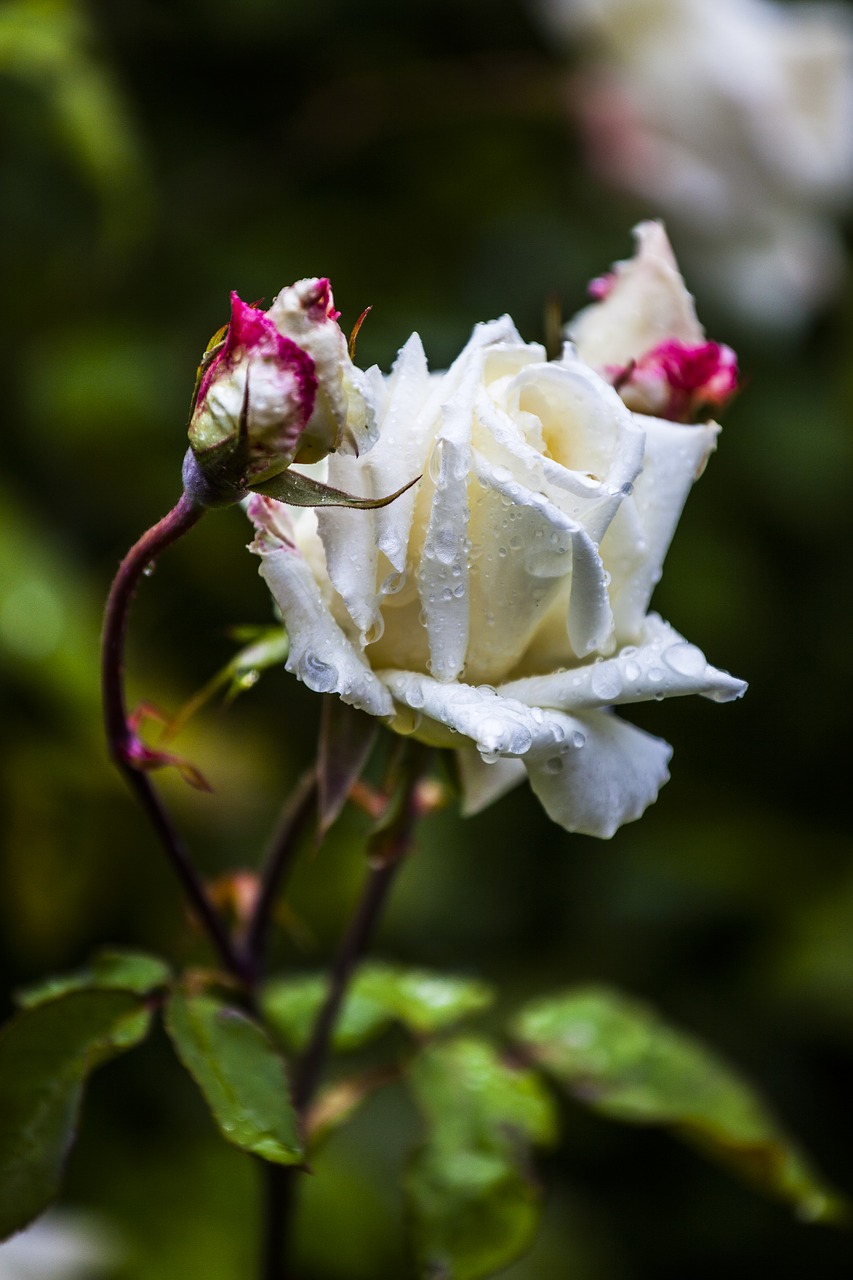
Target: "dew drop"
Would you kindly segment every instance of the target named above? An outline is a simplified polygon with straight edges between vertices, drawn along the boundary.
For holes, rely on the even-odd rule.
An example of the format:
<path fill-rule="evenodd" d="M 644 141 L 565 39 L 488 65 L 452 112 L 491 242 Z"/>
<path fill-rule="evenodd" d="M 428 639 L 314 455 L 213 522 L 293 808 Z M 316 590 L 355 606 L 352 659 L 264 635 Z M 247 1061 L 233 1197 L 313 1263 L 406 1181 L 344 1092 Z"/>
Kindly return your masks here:
<path fill-rule="evenodd" d="M 324 693 L 332 692 L 336 689 L 338 681 L 338 671 L 333 665 L 323 661 L 315 653 L 307 652 L 303 659 L 300 673 L 305 684 L 315 692 Z"/>
<path fill-rule="evenodd" d="M 686 642 L 679 642 L 666 649 L 662 655 L 665 663 L 678 674 L 688 677 L 697 677 L 704 674 L 707 664 L 703 653 L 699 648 Z"/>
<path fill-rule="evenodd" d="M 591 685 L 594 695 L 605 703 L 610 702 L 622 693 L 622 681 L 617 667 L 614 663 L 608 662 L 593 666 L 591 673 Z"/>

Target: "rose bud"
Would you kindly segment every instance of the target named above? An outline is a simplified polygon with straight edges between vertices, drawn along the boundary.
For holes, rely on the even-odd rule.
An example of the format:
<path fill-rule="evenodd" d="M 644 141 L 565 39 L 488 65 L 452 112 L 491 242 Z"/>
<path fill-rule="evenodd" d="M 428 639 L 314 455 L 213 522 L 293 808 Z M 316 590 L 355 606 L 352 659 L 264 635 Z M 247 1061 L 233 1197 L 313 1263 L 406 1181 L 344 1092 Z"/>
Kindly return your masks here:
<path fill-rule="evenodd" d="M 233 292 L 230 324 L 212 340 L 199 368 L 188 433 L 191 446 L 184 465 L 184 487 L 204 506 L 234 503 L 249 489 L 281 473 L 294 461 L 315 461 L 337 450 L 356 453 L 368 446 L 374 417 L 365 395 L 366 380 L 350 359 L 345 338 L 338 324 L 328 280 L 308 279 L 282 290 L 268 311 L 246 304 Z"/>

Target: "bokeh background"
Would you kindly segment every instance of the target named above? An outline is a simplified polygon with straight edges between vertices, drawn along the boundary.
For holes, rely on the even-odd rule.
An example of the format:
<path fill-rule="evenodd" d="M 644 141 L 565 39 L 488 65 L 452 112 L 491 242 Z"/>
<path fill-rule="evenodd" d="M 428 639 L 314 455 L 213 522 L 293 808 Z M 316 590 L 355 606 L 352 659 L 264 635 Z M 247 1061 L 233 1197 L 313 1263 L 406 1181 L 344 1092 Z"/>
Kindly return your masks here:
<path fill-rule="evenodd" d="M 307 274 L 330 275 L 345 330 L 370 303 L 358 359 L 386 367 L 414 328 L 437 369 L 455 355 L 475 322 L 509 311 L 527 339 L 542 339 L 547 300 L 558 296 L 567 316 L 583 303 L 586 282 L 630 251 L 630 226 L 658 209 L 609 190 L 592 172 L 564 104 L 565 61 L 519 1 L 280 0 L 9 0 L 0 6 L 0 236 L 3 429 L 0 469 L 0 654 L 3 772 L 0 919 L 4 1014 L 14 986 L 79 962 L 98 944 L 136 944 L 190 963 L 205 953 L 188 935 L 178 895 L 147 828 L 105 760 L 99 718 L 97 649 L 102 601 L 121 554 L 177 498 L 187 408 L 196 363 L 211 333 L 226 320 L 229 290 L 254 301 Z M 748 698 L 732 707 L 685 699 L 637 708 L 635 720 L 674 743 L 673 779 L 645 818 L 603 843 L 558 831 L 525 789 L 465 823 L 452 807 L 430 820 L 397 889 L 377 948 L 383 956 L 481 976 L 502 986 L 506 1002 L 596 978 L 646 997 L 748 1073 L 832 1181 L 853 1193 L 850 1092 L 853 1039 L 853 893 L 849 785 L 853 292 L 842 288 L 836 301 L 787 336 L 751 328 L 712 299 L 697 298 L 709 334 L 738 348 L 747 385 L 726 415 L 719 451 L 688 504 L 654 603 L 716 663 L 751 681 Z M 850 1235 L 803 1224 L 660 1133 L 621 1128 L 566 1104 L 563 1145 L 540 1164 L 547 1191 L 544 1226 L 532 1254 L 505 1273 L 512 1280 L 703 1280 L 723 1274 L 844 1275 Z M 162 1039 L 96 1075 L 67 1185 L 67 1204 L 99 1211 L 124 1241 L 114 1280 L 234 1280 L 252 1273 L 258 1190 L 252 1163 L 223 1145 Z M 202 711 L 178 742 L 217 788 L 207 797 L 166 776 L 162 784 L 207 873 L 256 864 L 271 822 L 315 746 L 319 699 L 276 670 L 232 705 Z M 213 514 L 159 563 L 134 609 L 129 669 L 132 693 L 173 711 L 234 653 L 229 627 L 271 619 L 240 511 Z M 401 1280 L 414 1274 L 401 1223 L 401 1172 L 419 1129 L 410 1102 L 390 1088 L 330 1144 L 304 1196 L 299 1238 L 306 1280 Z M 279 947 L 282 966 L 321 964 L 339 933 L 363 872 L 357 821 L 349 816 L 322 854 L 300 865 Z"/>

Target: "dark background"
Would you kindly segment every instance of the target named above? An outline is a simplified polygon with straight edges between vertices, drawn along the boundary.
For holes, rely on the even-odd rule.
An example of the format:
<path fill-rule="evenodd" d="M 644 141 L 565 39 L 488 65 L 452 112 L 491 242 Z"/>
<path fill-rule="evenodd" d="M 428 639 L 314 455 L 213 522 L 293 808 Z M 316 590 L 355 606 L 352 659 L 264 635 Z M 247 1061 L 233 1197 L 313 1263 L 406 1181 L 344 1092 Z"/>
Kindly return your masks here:
<path fill-rule="evenodd" d="M 177 498 L 188 400 L 200 351 L 227 316 L 228 291 L 268 300 L 294 278 L 328 274 L 347 330 L 368 303 L 374 308 L 359 337 L 359 363 L 387 366 L 415 327 L 436 369 L 454 357 L 475 322 L 509 311 L 527 339 L 542 339 L 545 301 L 557 292 L 568 316 L 583 303 L 585 282 L 630 252 L 630 226 L 657 211 L 611 194 L 590 177 L 560 104 L 561 66 L 521 6 L 484 1 L 288 0 L 107 0 L 90 4 L 5 4 L 22 17 L 18 41 L 0 38 L 0 243 L 3 430 L 0 470 L 0 671 L 4 682 L 1 912 L 3 989 L 77 963 L 97 944 L 137 944 L 188 962 L 205 955 L 188 937 L 177 893 L 147 828 L 105 760 L 98 713 L 97 646 L 101 604 L 121 554 Z M 570 836 L 550 824 L 526 788 L 466 823 L 451 809 L 430 820 L 397 889 L 377 950 L 383 955 L 500 982 L 508 1008 L 525 996 L 599 978 L 646 997 L 741 1066 L 833 1181 L 853 1193 L 849 1092 L 853 1022 L 853 873 L 849 827 L 851 378 L 848 369 L 853 313 L 849 294 L 797 339 L 763 338 L 697 300 L 710 335 L 738 348 L 747 386 L 725 417 L 719 451 L 687 506 L 654 605 L 716 663 L 751 681 L 745 701 L 728 707 L 684 699 L 638 709 L 636 720 L 675 744 L 672 780 L 651 812 L 606 843 Z M 545 1159 L 546 1220 L 534 1253 L 505 1273 L 514 1280 L 708 1280 L 721 1274 L 846 1275 L 850 1236 L 803 1224 L 660 1133 L 623 1129 L 566 1105 L 562 1148 Z M 164 1043 L 157 1040 L 95 1078 L 68 1185 L 68 1203 L 100 1210 L 126 1240 L 125 1280 L 233 1280 L 252 1273 L 257 1190 L 252 1163 L 222 1144 Z M 314 749 L 319 700 L 278 670 L 230 708 L 202 712 L 178 743 L 217 787 L 206 797 L 165 776 L 162 784 L 207 872 L 254 864 L 279 806 Z M 232 655 L 229 626 L 271 619 L 241 512 L 214 513 L 160 563 L 134 609 L 129 672 L 132 692 L 172 711 Z M 310 1280 L 400 1280 L 413 1274 L 400 1221 L 400 1174 L 418 1131 L 410 1103 L 392 1088 L 331 1143 L 306 1189 L 299 1235 Z M 282 963 L 322 964 L 350 908 L 363 868 L 351 818 L 296 878 Z"/>

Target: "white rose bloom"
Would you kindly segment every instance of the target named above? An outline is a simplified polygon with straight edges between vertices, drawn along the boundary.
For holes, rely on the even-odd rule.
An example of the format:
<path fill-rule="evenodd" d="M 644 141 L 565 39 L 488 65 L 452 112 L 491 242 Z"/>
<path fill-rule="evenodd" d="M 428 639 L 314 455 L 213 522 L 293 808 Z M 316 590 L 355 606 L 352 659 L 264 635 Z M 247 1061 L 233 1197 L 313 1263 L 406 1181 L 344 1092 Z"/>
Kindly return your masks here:
<path fill-rule="evenodd" d="M 548 26 L 559 40 L 587 47 L 586 72 L 577 80 L 571 97 L 589 138 L 591 161 L 609 181 L 653 203 L 675 228 L 692 272 L 725 303 L 739 308 L 746 318 L 779 328 L 794 328 L 837 289 L 845 264 L 843 245 L 830 217 L 853 198 L 853 15 L 841 4 L 804 3 L 782 4 L 764 0 L 536 0 Z"/>
<path fill-rule="evenodd" d="M 558 361 L 548 361 L 542 346 L 523 342 L 509 318 L 478 326 L 449 371 L 430 374 L 418 335 L 406 342 L 389 376 L 370 370 L 380 435 L 372 450 L 361 458 L 334 456 L 328 460 L 328 483 L 361 496 L 380 497 L 422 472 L 422 481 L 387 507 L 373 511 L 330 509 L 296 512 L 257 494 L 249 500 L 262 573 L 282 613 L 292 643 L 287 667 L 312 689 L 339 697 L 424 742 L 457 749 L 467 813 L 483 808 L 526 776 L 551 818 L 567 829 L 607 837 L 644 811 L 668 777 L 669 746 L 614 715 L 615 706 L 694 692 L 723 702 L 742 695 L 744 683 L 710 666 L 700 651 L 649 610 L 650 598 L 687 494 L 716 443 L 716 424 L 686 425 L 629 411 L 617 392 L 584 358 L 606 367 L 642 355 L 672 332 L 668 316 L 681 316 L 696 342 L 704 339 L 661 227 L 644 228 L 635 265 L 620 267 L 607 298 L 579 321 L 579 352 L 568 343 Z"/>

